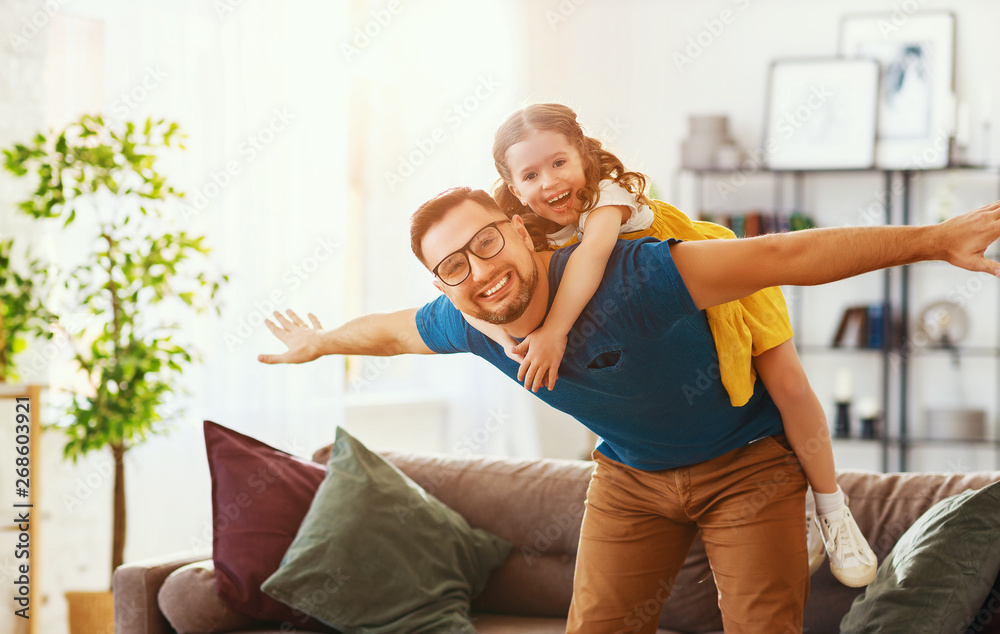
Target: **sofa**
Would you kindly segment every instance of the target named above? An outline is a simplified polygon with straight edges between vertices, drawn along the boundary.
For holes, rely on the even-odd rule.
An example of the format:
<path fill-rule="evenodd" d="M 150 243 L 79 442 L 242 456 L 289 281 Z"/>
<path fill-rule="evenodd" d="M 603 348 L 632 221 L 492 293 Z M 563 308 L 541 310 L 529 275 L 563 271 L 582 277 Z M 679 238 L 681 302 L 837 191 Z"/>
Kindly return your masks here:
<path fill-rule="evenodd" d="M 510 459 L 484 456 L 463 457 L 380 451 L 382 456 L 466 519 L 470 525 L 496 534 L 515 545 L 504 564 L 493 572 L 484 591 L 473 600 L 472 620 L 479 633 L 562 633 L 571 597 L 576 548 L 592 464 L 586 461 Z M 255 621 L 228 608 L 217 596 L 210 552 L 125 564 L 113 574 L 116 634 L 164 634 L 172 632 L 306 632 Z M 884 474 L 856 471 L 838 471 L 838 482 L 850 498 L 852 511 L 881 562 L 907 528 L 937 500 L 1000 480 L 1000 471 L 961 473 L 912 473 Z M 658 620 L 661 634 L 722 632 L 715 586 L 702 542 L 696 540 Z M 817 634 L 838 633 L 840 621 L 862 589 L 851 589 L 836 582 L 825 563 L 813 576 L 805 617 L 805 631 Z M 312 460 L 325 465 L 331 448 L 327 447 L 315 452 Z"/>

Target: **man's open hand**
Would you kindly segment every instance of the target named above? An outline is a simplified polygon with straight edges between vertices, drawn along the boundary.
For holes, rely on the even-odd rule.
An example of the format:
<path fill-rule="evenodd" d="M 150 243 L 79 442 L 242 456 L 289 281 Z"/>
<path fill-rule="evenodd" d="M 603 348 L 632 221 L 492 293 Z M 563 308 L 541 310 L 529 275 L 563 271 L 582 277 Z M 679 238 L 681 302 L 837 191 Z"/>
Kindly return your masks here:
<path fill-rule="evenodd" d="M 276 310 L 273 314 L 279 325 L 266 318 L 265 323 L 272 333 L 287 346 L 288 351 L 282 354 L 272 355 L 262 354 L 258 356 L 258 360 L 263 363 L 273 364 L 280 363 L 303 363 L 312 361 L 322 356 L 320 344 L 320 336 L 324 332 L 319 321 L 312 313 L 307 314 L 313 327 L 309 326 L 291 310 L 287 310 L 288 319 Z"/>
<path fill-rule="evenodd" d="M 1000 264 L 984 257 L 985 250 L 1000 237 L 1000 200 L 993 203 L 950 219 L 937 226 L 939 238 L 938 243 L 943 252 L 940 258 L 954 265 L 968 270 L 985 272 L 1000 277 Z"/>

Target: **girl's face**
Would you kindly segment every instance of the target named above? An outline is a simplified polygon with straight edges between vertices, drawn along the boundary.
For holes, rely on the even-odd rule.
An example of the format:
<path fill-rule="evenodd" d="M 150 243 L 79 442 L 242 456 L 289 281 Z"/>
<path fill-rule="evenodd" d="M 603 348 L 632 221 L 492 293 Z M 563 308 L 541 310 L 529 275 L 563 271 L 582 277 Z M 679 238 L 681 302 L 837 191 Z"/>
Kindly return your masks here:
<path fill-rule="evenodd" d="M 577 149 L 560 133 L 549 130 L 530 130 L 523 140 L 511 146 L 506 153 L 506 161 L 511 174 L 510 191 L 535 213 L 542 217 L 562 225 L 566 225 L 576 222 L 581 204 L 576 195 L 586 184 L 583 161 Z"/>

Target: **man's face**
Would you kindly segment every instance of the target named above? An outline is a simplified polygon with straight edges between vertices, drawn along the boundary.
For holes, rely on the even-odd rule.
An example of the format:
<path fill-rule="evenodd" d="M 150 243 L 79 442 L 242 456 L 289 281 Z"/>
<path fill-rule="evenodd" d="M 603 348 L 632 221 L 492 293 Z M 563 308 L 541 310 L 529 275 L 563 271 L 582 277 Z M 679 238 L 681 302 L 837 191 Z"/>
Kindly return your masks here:
<path fill-rule="evenodd" d="M 445 217 L 425 234 L 421 243 L 426 265 L 431 271 L 444 259 L 464 246 L 481 230 L 492 222 L 502 221 L 497 225 L 504 239 L 504 247 L 496 256 L 484 260 L 466 250 L 465 254 L 469 261 L 469 275 L 464 281 L 454 286 L 449 286 L 436 279 L 434 285 L 447 295 L 457 309 L 469 315 L 494 324 L 508 324 L 522 316 L 531 302 L 538 280 L 537 266 L 533 258 L 530 238 L 518 219 L 508 223 L 502 213 L 489 211 L 474 201 L 465 201 L 448 212 Z"/>

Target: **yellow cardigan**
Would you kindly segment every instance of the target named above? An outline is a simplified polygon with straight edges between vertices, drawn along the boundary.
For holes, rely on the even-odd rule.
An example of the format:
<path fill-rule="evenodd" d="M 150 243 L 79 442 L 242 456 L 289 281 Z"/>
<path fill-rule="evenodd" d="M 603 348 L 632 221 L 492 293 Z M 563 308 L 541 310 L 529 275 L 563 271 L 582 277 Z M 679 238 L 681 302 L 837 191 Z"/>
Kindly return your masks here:
<path fill-rule="evenodd" d="M 777 287 L 770 287 L 743 298 L 706 309 L 707 320 L 716 346 L 721 380 L 729 395 L 732 406 L 744 406 L 752 395 L 756 376 L 752 362 L 752 358 L 790 339 L 793 335 L 782 291 Z M 726 227 L 705 221 L 693 221 L 673 206 L 653 199 L 651 206 L 655 220 L 647 230 L 619 234 L 622 239 L 636 239 L 649 236 L 662 240 L 673 238 L 682 240 L 725 239 L 735 238 L 735 234 Z M 574 239 L 561 246 L 567 246 L 578 241 Z"/>

